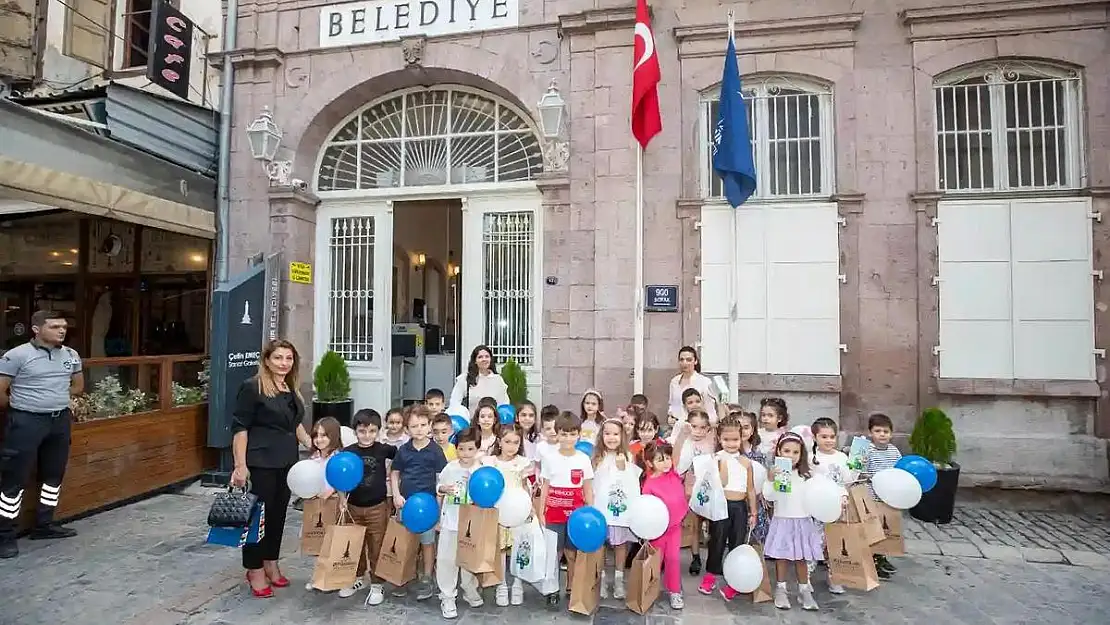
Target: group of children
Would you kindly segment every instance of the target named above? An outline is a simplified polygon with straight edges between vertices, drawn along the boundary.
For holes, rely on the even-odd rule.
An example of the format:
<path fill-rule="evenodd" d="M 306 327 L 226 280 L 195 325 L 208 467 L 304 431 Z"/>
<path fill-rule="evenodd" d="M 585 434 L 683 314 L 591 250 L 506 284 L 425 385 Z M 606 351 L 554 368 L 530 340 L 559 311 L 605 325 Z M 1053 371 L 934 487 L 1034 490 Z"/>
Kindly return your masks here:
<path fill-rule="evenodd" d="M 386 589 L 373 572 L 389 520 L 414 493 L 431 493 L 440 500 L 440 524 L 419 537 L 421 566 L 412 587 L 394 588 L 393 596 L 404 596 L 411 590 L 420 601 L 438 594 L 444 618 L 456 618 L 458 590 L 471 608 L 484 605 L 476 576 L 455 564 L 459 509 L 470 501 L 466 491 L 470 473 L 483 465 L 501 470 L 507 489 L 524 488 L 536 500 L 534 514 L 557 539 L 557 552 L 563 554 L 562 568 L 573 567 L 576 552 L 567 539 L 567 522 L 574 509 L 595 506 L 608 520 L 607 548 L 613 552 L 613 572 L 602 571 L 601 597 L 625 598 L 624 573 L 641 544 L 622 514 L 629 497 L 647 493 L 661 499 L 670 513 L 667 530 L 651 543 L 661 554 L 664 586 L 672 609 L 683 609 L 680 554 L 684 519 L 692 514 L 694 525 L 690 576 L 701 576 L 697 591 L 731 601 L 738 593 L 723 580 L 725 555 L 742 544 L 761 545 L 764 556 L 775 563 L 774 605 L 782 610 L 791 608 L 786 579 L 793 568 L 802 609 L 818 610 L 809 576 L 817 562 L 825 560 L 824 527 L 805 513 L 800 485 L 818 473 L 841 485 L 846 506 L 848 485 L 860 478 L 838 446 L 839 432 L 833 419 L 819 418 L 812 425 L 812 449 L 799 433 L 788 429 L 789 414 L 782 398 L 762 399 L 758 415 L 731 403 L 712 414 L 703 409 L 699 391 L 687 388 L 682 397 L 685 415 L 669 415 L 666 430 L 641 394 L 607 417 L 601 392 L 591 389 L 583 395 L 577 414 L 549 405 L 538 411 L 530 401 L 518 404 L 514 423 L 501 424 L 494 399 L 481 399 L 469 427 L 454 435 L 451 417 L 444 413 L 444 393 L 433 388 L 423 404 L 392 409 L 383 417 L 373 409 L 361 409 L 352 418 L 357 442 L 345 449 L 363 458 L 363 481 L 345 497 L 353 520 L 367 531 L 356 583 L 338 592 L 345 599 L 365 588 L 364 574 L 370 572 L 367 606 L 383 603 Z M 713 460 L 697 462 L 719 472 L 728 514 L 723 520 L 707 521 L 689 510 L 696 460 L 703 455 Z M 890 418 L 877 413 L 868 420 L 872 443 L 864 459 L 863 478 L 894 464 L 901 455 L 891 441 L 893 427 Z M 341 449 L 339 422 L 323 418 L 312 428 L 316 456 L 323 461 Z M 522 605 L 524 589 L 520 579 L 495 587 L 497 606 Z M 539 585 L 549 607 L 560 605 L 559 568 L 552 566 L 548 581 Z M 877 558 L 879 576 L 888 579 L 895 569 L 881 556 Z M 512 543 L 511 533 L 502 527 L 500 545 L 507 555 Z M 767 470 L 763 488 L 756 487 L 757 463 Z M 593 444 L 592 457 L 575 448 L 581 440 Z M 708 535 L 707 558 L 702 572 L 702 534 Z M 830 593 L 844 593 L 844 588 L 830 584 Z"/>

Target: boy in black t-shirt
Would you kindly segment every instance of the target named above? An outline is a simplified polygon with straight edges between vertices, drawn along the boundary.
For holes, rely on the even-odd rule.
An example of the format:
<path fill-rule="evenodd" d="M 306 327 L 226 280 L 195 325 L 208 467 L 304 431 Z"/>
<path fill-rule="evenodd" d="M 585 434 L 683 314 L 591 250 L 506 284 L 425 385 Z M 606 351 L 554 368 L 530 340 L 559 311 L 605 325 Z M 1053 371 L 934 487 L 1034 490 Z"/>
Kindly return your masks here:
<path fill-rule="evenodd" d="M 348 509 L 355 523 L 365 527 L 364 549 L 359 561 L 356 580 L 353 585 L 339 591 L 339 596 L 344 598 L 352 596 L 364 587 L 363 575 L 376 565 L 387 527 L 390 513 L 386 487 L 387 482 L 386 461 L 394 459 L 397 449 L 389 444 L 377 442 L 382 419 L 379 413 L 371 409 L 361 409 L 353 417 L 357 443 L 344 449 L 361 457 L 364 467 L 363 478 L 359 485 L 348 494 Z M 384 601 L 384 589 L 381 581 L 371 573 L 369 594 L 366 600 L 367 605 L 378 605 Z"/>

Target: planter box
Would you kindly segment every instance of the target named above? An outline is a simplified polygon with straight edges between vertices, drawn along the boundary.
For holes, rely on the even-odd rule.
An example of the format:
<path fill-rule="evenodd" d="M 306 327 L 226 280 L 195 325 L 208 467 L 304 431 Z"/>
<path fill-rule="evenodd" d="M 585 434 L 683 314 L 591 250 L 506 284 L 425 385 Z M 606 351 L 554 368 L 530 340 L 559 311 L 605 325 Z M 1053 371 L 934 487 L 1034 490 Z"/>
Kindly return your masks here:
<path fill-rule="evenodd" d="M 312 420 L 313 424 L 325 417 L 332 417 L 339 421 L 341 426 L 351 426 L 353 411 L 353 400 L 349 399 L 341 402 L 324 402 L 312 401 Z"/>
<path fill-rule="evenodd" d="M 931 490 L 923 494 L 919 503 L 910 510 L 911 516 L 919 521 L 940 524 L 950 523 L 953 517 L 955 501 L 959 482 L 960 466 L 953 462 L 951 467 L 937 470 L 938 477 L 936 486 Z"/>

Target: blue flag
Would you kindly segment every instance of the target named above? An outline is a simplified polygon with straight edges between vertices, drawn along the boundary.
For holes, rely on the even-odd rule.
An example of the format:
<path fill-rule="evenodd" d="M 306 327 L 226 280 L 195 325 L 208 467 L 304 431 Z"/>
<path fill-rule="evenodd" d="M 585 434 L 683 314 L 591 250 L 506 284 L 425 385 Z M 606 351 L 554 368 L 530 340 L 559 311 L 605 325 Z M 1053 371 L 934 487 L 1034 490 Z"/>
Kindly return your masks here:
<path fill-rule="evenodd" d="M 744 203 L 756 190 L 756 174 L 749 131 L 746 107 L 741 91 L 741 83 L 733 34 L 730 32 L 724 67 L 719 100 L 719 112 L 713 134 L 712 162 L 714 171 L 723 181 L 724 193 L 730 205 L 735 208 Z"/>

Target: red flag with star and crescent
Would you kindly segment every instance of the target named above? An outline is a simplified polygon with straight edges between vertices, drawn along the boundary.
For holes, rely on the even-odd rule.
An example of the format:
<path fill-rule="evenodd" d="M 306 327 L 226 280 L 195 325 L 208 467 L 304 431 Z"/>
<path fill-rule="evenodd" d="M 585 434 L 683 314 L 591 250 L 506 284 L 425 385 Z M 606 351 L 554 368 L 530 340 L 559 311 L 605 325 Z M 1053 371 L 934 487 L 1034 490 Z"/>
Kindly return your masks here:
<path fill-rule="evenodd" d="M 646 0 L 637 0 L 636 22 L 634 32 L 634 61 L 632 87 L 632 103 L 631 124 L 632 132 L 642 148 L 646 148 L 651 139 L 662 130 L 662 126 L 657 87 L 661 78 L 661 74 L 655 42 L 650 22 L 649 10 Z"/>

